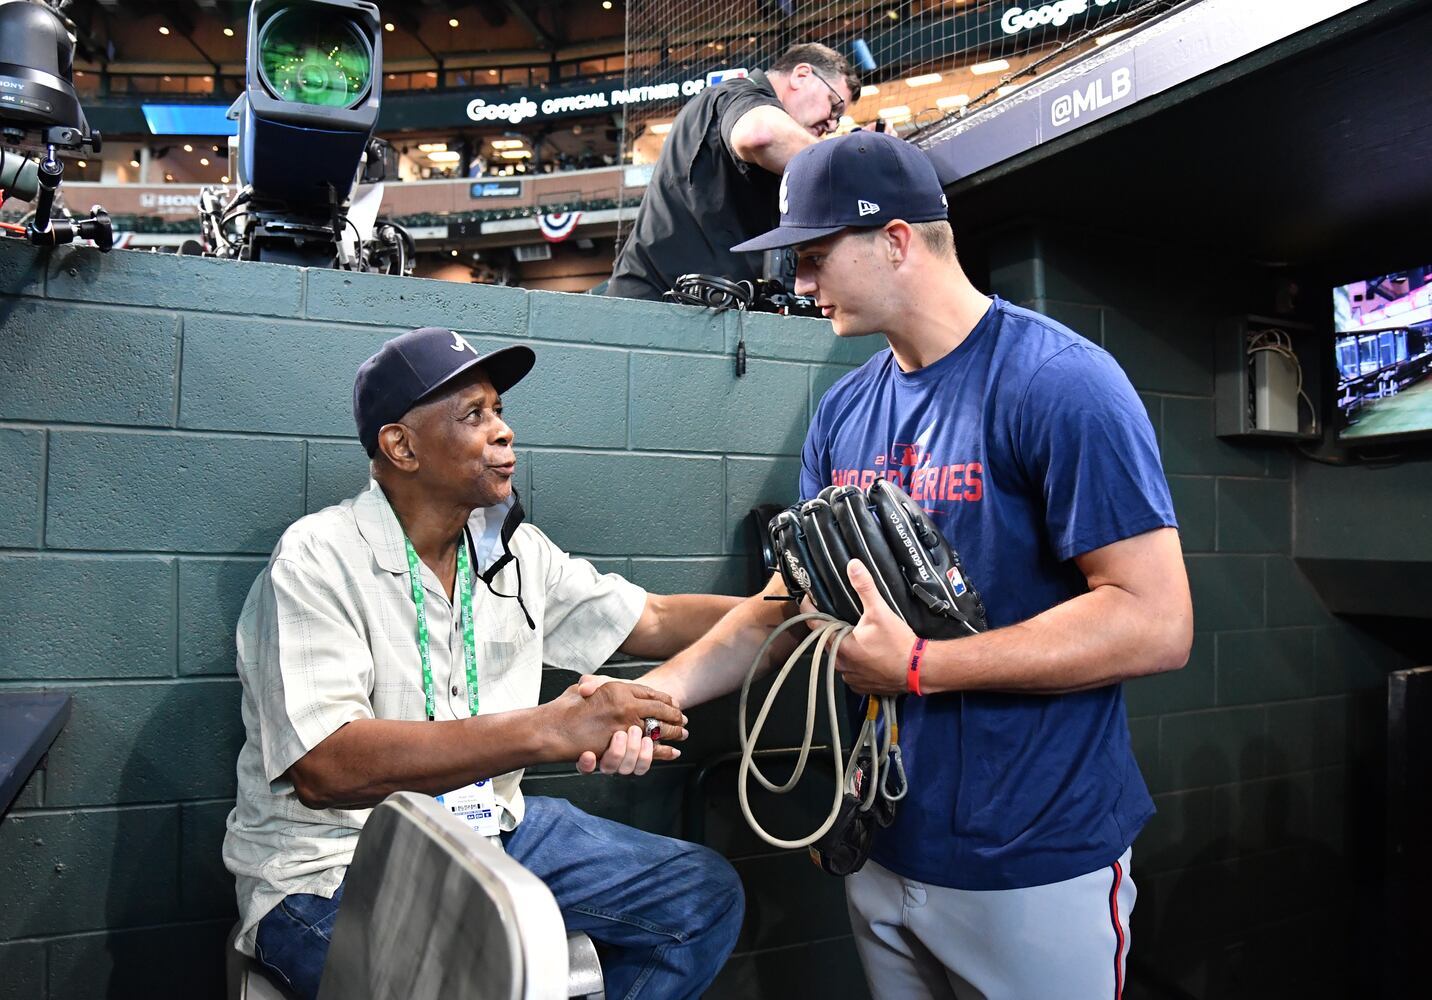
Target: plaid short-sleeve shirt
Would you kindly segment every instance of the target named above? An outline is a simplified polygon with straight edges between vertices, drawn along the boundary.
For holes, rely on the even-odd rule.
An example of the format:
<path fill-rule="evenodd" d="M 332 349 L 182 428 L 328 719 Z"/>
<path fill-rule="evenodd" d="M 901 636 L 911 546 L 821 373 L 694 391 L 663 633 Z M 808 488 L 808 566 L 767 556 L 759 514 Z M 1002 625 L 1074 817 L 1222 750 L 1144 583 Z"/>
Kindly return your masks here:
<path fill-rule="evenodd" d="M 301 519 L 287 530 L 248 595 L 238 624 L 237 643 L 246 739 L 239 756 L 237 804 L 229 817 L 222 855 L 236 882 L 242 929 L 238 945 L 252 954 L 256 924 L 283 897 L 297 892 L 331 896 L 342 881 L 369 810 L 313 810 L 303 806 L 285 773 L 296 761 L 347 722 L 367 718 L 424 721 L 427 714 L 403 531 L 380 487 L 375 483 L 355 498 Z M 568 556 L 533 525 L 522 524 L 509 544 L 515 559 L 493 578 L 491 590 L 476 580 L 473 589 L 480 715 L 537 706 L 543 662 L 591 673 L 629 636 L 645 605 L 645 591 L 614 574 L 600 575 L 589 562 Z M 461 621 L 434 572 L 421 564 L 429 631 L 436 720 L 465 718 L 469 713 Z M 493 778 L 504 829 L 516 827 L 524 813 L 519 770 Z M 489 537 L 488 511 L 478 509 L 468 524 L 474 540 Z M 530 628 L 515 598 L 521 572 L 523 601 L 537 628 Z"/>

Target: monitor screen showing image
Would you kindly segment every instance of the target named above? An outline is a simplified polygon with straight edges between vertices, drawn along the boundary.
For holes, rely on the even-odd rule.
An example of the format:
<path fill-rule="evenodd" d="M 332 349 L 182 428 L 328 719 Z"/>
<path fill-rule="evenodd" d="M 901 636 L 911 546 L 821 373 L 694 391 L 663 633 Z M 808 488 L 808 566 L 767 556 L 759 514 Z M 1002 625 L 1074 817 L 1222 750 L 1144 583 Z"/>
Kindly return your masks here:
<path fill-rule="evenodd" d="M 1432 434 L 1432 264 L 1342 285 L 1333 290 L 1335 367 L 1337 372 L 1337 429 L 1339 440 L 1349 442 Z"/>

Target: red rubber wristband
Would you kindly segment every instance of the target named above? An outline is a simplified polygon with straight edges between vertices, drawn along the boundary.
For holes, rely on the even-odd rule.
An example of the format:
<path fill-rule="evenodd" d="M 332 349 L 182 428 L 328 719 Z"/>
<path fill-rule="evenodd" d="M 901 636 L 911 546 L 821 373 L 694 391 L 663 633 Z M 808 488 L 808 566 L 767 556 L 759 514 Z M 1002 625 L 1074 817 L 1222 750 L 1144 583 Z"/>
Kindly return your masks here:
<path fill-rule="evenodd" d="M 920 671 L 921 661 L 928 641 L 923 638 L 917 638 L 914 643 L 909 657 L 907 675 L 907 690 L 918 697 L 923 695 L 920 686 Z"/>

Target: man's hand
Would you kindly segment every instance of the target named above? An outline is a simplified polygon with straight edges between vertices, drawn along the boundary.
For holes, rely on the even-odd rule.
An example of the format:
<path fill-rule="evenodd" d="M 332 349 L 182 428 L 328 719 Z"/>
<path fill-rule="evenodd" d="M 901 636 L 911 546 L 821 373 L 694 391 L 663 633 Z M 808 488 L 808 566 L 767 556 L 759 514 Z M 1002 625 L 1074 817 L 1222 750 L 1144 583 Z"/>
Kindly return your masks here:
<path fill-rule="evenodd" d="M 680 750 L 664 741 L 678 742 L 686 739 L 685 718 L 672 698 L 663 692 L 606 675 L 582 675 L 579 682 L 564 692 L 563 698 L 574 693 L 582 699 L 591 699 L 609 685 L 614 689 L 627 688 L 641 696 L 663 701 L 674 712 L 679 724 L 672 724 L 670 716 L 652 712 L 642 716 L 642 723 L 626 727 L 614 726 L 606 731 L 609 741 L 602 750 L 584 749 L 576 759 L 577 771 L 588 775 L 599 769 L 605 774 L 644 775 L 654 762 L 674 760 L 680 756 Z M 655 718 L 660 722 L 661 744 L 646 736 L 644 722 L 647 717 Z"/>
<path fill-rule="evenodd" d="M 622 678 L 601 674 L 582 674 L 576 687 L 583 698 L 588 697 L 603 685 L 615 681 L 622 681 Z"/>
<path fill-rule="evenodd" d="M 626 730 L 614 732 L 606 749 L 598 760 L 596 753 L 584 752 L 575 764 L 580 773 L 589 774 L 599 770 L 604 774 L 644 775 L 655 760 L 668 761 L 678 759 L 682 752 L 674 747 L 659 743 L 644 735 L 644 727 L 633 726 Z M 589 697 L 601 687 L 611 683 L 628 683 L 619 678 L 606 675 L 582 675 L 576 689 L 585 697 Z M 662 741 L 683 741 L 688 735 L 684 728 L 673 732 L 663 725 L 660 733 Z M 687 720 L 683 714 L 682 721 L 683 727 Z"/>
<path fill-rule="evenodd" d="M 837 666 L 846 685 L 858 693 L 872 695 L 895 695 L 907 693 L 906 673 L 908 660 L 916 635 L 883 600 L 873 579 L 862 563 L 853 559 L 846 566 L 847 576 L 864 610 L 854 629 L 840 644 Z"/>
<path fill-rule="evenodd" d="M 685 739 L 684 716 L 668 694 L 637 684 L 602 684 L 588 696 L 582 695 L 580 683 L 573 685 L 544 707 L 550 712 L 556 740 L 561 747 L 560 756 L 569 759 L 578 759 L 589 753 L 600 752 L 607 747 L 613 731 L 642 730 L 645 718 L 654 718 L 660 723 L 663 734 L 677 740 Z"/>

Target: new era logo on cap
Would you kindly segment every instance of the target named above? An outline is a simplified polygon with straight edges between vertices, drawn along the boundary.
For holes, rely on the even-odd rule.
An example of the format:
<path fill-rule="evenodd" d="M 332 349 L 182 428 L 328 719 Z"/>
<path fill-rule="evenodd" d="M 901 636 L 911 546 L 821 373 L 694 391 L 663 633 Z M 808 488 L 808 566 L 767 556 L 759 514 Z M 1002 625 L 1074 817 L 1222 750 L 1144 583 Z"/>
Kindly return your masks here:
<path fill-rule="evenodd" d="M 857 131 L 810 145 L 790 160 L 783 176 L 778 197 L 781 224 L 776 229 L 731 248 L 735 252 L 759 251 L 797 245 L 830 236 L 848 227 L 868 228 L 899 220 L 914 223 L 947 219 L 948 209 L 935 168 L 924 152 L 907 142 L 887 133 Z"/>

